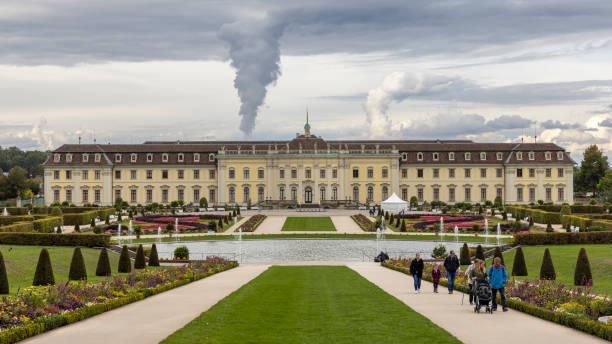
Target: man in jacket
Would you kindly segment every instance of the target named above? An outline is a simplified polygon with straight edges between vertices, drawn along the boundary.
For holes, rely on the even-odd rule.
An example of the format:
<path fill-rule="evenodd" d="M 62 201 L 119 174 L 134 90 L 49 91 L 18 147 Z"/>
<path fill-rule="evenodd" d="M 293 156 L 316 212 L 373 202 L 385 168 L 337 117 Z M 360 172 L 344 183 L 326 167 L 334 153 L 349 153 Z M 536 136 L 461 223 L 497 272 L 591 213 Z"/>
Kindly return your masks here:
<path fill-rule="evenodd" d="M 446 257 L 444 264 L 446 271 L 447 278 L 448 282 L 448 288 L 449 294 L 452 294 L 454 289 L 456 272 L 460 265 L 458 258 L 455 254 L 454 250 L 450 250 L 450 255 Z"/>
<path fill-rule="evenodd" d="M 410 268 L 410 272 L 413 276 L 414 282 L 415 294 L 416 294 L 420 293 L 420 289 L 422 277 L 422 274 L 424 269 L 424 265 L 423 261 L 420 257 L 420 254 L 417 253 L 415 257 L 416 258 L 411 261 Z"/>
<path fill-rule="evenodd" d="M 493 310 L 497 310 L 497 300 L 496 298 L 498 290 L 501 296 L 502 308 L 505 313 L 507 311 L 505 293 L 504 287 L 508 277 L 507 271 L 503 265 L 501 265 L 501 259 L 498 257 L 494 257 L 494 264 L 488 269 L 489 280 L 492 290 L 492 296 Z"/>

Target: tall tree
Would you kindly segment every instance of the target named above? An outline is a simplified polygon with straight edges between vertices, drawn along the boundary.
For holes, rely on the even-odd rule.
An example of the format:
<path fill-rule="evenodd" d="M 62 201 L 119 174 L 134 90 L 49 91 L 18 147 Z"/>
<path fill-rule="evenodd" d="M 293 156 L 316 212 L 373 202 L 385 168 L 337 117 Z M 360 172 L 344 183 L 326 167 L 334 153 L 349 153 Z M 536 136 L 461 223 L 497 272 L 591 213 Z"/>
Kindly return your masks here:
<path fill-rule="evenodd" d="M 612 170 L 608 169 L 605 174 L 600 180 L 597 186 L 598 195 L 602 202 L 607 202 L 612 203 Z"/>
<path fill-rule="evenodd" d="M 583 160 L 577 174 L 574 179 L 576 188 L 579 191 L 591 192 L 596 193 L 597 191 L 597 186 L 600 180 L 609 168 L 608 159 L 596 145 L 591 145 L 584 151 Z"/>

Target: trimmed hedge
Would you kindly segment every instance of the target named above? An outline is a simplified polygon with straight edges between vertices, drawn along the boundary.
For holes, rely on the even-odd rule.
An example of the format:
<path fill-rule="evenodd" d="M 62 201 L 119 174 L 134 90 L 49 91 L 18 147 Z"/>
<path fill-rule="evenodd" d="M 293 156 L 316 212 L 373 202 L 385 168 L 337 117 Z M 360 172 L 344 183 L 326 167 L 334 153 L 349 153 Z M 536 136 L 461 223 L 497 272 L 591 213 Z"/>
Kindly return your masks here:
<path fill-rule="evenodd" d="M 63 225 L 63 217 L 48 217 L 33 221 L 34 231 L 40 233 L 54 233 L 54 228 Z"/>
<path fill-rule="evenodd" d="M 514 235 L 514 243 L 518 245 L 552 245 L 575 244 L 612 244 L 612 232 L 602 231 L 597 232 L 562 233 L 519 233 Z"/>
<path fill-rule="evenodd" d="M 514 218 L 524 219 L 524 218 L 529 216 L 531 218 L 537 223 L 542 223 L 561 224 L 561 214 L 558 212 L 549 212 L 544 210 L 527 208 L 519 206 L 506 206 L 506 212 L 511 213 Z"/>
<path fill-rule="evenodd" d="M 18 222 L 8 225 L 7 225 L 0 227 L 0 232 L 34 232 L 34 227 L 33 222 Z"/>
<path fill-rule="evenodd" d="M 98 210 L 89 211 L 78 213 L 71 213 L 63 215 L 64 224 L 73 226 L 77 224 L 82 225 L 89 224 L 92 218 L 96 218 L 98 215 Z"/>
<path fill-rule="evenodd" d="M 55 246 L 73 246 L 96 247 L 104 247 L 109 244 L 111 235 L 107 234 L 66 234 L 44 233 L 0 233 L 0 244 L 15 245 Z"/>
<path fill-rule="evenodd" d="M 12 216 L 14 215 L 10 215 L 8 216 L 0 216 L 0 226 L 3 226 L 10 225 L 17 222 L 29 222 L 34 221 L 34 217 L 31 215 L 18 215 Z"/>

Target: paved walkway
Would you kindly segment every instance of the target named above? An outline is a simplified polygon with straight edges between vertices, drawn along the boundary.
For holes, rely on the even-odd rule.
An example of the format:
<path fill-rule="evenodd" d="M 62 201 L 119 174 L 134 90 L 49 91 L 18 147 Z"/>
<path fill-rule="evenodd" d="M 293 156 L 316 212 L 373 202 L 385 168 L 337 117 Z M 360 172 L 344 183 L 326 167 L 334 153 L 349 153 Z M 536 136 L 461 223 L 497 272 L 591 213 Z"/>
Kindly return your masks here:
<path fill-rule="evenodd" d="M 463 307 L 461 304 L 462 292 L 449 295 L 444 287 L 439 288 L 439 294 L 432 294 L 433 286 L 430 282 L 422 281 L 422 287 L 423 293 L 416 295 L 414 291 L 412 277 L 405 274 L 382 267 L 377 263 L 347 263 L 347 265 L 388 293 L 394 296 L 416 311 L 423 315 L 439 326 L 445 329 L 466 344 L 479 343 L 488 344 L 493 343 L 497 344 L 532 343 L 544 341 L 550 343 L 576 343 L 587 344 L 608 342 L 576 330 L 537 318 L 511 309 L 507 313 L 502 313 L 501 309 L 493 314 L 476 314 L 470 305 L 466 294 Z"/>
<path fill-rule="evenodd" d="M 260 274 L 268 268 L 268 264 L 246 264 L 238 267 L 136 302 L 82 321 L 50 331 L 27 340 L 21 343 L 62 344 L 70 343 L 107 344 L 112 344 L 158 343 L 185 325 L 234 291 Z"/>

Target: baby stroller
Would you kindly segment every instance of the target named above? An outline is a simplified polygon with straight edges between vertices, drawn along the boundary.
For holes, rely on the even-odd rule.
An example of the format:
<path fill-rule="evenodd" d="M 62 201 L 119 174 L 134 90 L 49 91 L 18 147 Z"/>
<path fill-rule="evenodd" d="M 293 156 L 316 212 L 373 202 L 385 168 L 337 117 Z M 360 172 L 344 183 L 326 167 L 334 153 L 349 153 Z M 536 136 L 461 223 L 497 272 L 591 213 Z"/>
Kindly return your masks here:
<path fill-rule="evenodd" d="M 485 281 L 476 281 L 474 284 L 474 299 L 475 303 L 474 312 L 480 313 L 481 307 L 485 305 L 485 312 L 493 314 L 492 307 L 490 306 L 492 295 L 491 287 L 489 283 Z"/>

